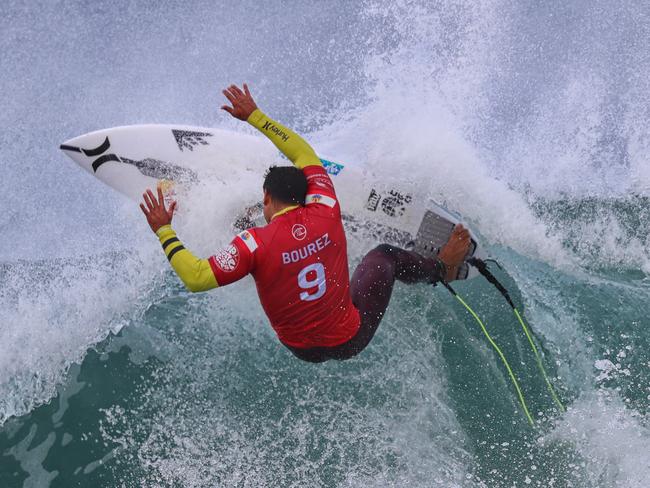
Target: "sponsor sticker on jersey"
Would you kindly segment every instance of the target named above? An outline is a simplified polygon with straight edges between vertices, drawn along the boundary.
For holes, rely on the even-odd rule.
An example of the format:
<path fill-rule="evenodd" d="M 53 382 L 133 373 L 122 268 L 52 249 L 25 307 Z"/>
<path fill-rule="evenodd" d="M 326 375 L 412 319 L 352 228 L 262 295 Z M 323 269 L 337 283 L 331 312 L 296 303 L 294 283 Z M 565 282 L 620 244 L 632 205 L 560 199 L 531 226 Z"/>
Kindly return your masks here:
<path fill-rule="evenodd" d="M 314 204 L 318 203 L 326 205 L 333 208 L 336 204 L 336 200 L 328 196 L 319 194 L 308 194 L 305 200 L 305 204 Z"/>
<path fill-rule="evenodd" d="M 239 261 L 239 253 L 236 247 L 231 244 L 226 248 L 218 252 L 214 257 L 215 262 L 218 267 L 225 272 L 231 272 L 235 270 Z"/>
<path fill-rule="evenodd" d="M 257 241 L 255 239 L 251 232 L 248 231 L 244 231 L 238 234 L 240 238 L 244 243 L 246 245 L 250 252 L 254 252 L 258 247 Z"/>
<path fill-rule="evenodd" d="M 328 174 L 335 176 L 337 175 L 343 170 L 344 166 L 338 163 L 337 163 L 323 159 L 321 159 L 321 161 Z"/>
<path fill-rule="evenodd" d="M 291 231 L 293 236 L 295 240 L 301 241 L 305 239 L 307 235 L 307 230 L 305 226 L 301 224 L 294 224 Z"/>

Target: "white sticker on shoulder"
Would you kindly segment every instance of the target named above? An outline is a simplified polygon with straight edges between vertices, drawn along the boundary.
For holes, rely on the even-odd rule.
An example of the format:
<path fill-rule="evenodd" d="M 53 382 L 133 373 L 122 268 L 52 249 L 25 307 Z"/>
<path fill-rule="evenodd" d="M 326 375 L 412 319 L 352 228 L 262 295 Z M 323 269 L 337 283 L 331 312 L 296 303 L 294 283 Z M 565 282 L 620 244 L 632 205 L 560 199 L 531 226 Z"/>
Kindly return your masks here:
<path fill-rule="evenodd" d="M 317 203 L 326 205 L 333 208 L 336 204 L 336 200 L 328 196 L 317 194 L 308 194 L 305 200 L 305 204 L 315 204 Z"/>
<path fill-rule="evenodd" d="M 250 252 L 254 252 L 258 247 L 258 245 L 253 235 L 248 231 L 244 231 L 240 233 L 239 232 L 238 236 L 244 243 L 246 245 Z"/>
<path fill-rule="evenodd" d="M 228 248 L 222 250 L 217 253 L 213 256 L 216 264 L 219 268 L 225 272 L 229 273 L 235 270 L 239 262 L 239 253 L 236 247 L 232 245 L 229 245 Z"/>

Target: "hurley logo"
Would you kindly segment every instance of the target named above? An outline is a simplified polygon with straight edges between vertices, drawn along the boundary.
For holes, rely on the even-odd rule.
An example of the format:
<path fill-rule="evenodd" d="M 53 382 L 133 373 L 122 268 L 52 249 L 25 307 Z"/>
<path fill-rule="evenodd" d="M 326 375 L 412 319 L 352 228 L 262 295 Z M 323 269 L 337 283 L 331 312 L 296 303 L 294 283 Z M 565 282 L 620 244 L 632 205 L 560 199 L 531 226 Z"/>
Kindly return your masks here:
<path fill-rule="evenodd" d="M 264 124 L 263 129 L 269 131 L 270 131 L 274 133 L 283 139 L 284 143 L 288 141 L 289 137 L 286 133 L 269 121 L 268 121 Z"/>

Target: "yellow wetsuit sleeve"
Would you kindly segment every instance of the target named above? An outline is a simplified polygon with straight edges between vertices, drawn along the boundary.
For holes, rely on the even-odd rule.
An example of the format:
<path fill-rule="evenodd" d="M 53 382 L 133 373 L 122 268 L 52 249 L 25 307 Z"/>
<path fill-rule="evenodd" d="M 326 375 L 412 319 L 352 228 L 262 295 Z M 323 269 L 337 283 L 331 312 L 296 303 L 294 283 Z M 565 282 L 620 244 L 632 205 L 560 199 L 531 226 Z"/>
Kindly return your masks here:
<path fill-rule="evenodd" d="M 172 267 L 189 291 L 194 292 L 206 291 L 218 287 L 218 284 L 210 265 L 207 259 L 202 259 L 198 258 L 185 248 L 170 225 L 165 225 L 159 229 L 156 233 L 167 257 Z"/>
<path fill-rule="evenodd" d="M 297 168 L 302 169 L 308 166 L 322 166 L 322 163 L 311 146 L 301 137 L 290 129 L 275 121 L 267 116 L 260 110 L 256 109 L 248 118 L 248 123 L 255 127 L 272 141 L 278 148 Z"/>

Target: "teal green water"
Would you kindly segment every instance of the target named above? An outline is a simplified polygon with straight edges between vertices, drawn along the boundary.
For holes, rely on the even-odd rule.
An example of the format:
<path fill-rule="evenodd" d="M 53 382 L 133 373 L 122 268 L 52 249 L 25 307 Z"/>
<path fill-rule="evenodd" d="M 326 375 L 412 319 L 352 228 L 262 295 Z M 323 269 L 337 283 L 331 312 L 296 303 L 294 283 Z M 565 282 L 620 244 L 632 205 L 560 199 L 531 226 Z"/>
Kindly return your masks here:
<path fill-rule="evenodd" d="M 5 176 L 0 223 L 5 242 L 0 255 L 0 487 L 358 487 L 645 487 L 650 473 L 650 361 L 648 159 L 648 8 L 635 2 L 534 2 L 525 5 L 505 2 L 332 2 L 324 4 L 174 2 L 136 3 L 121 1 L 8 3 L 0 7 L 0 46 L 2 50 L 0 160 Z M 298 129 L 334 157 L 363 163 L 374 176 L 427 187 L 432 197 L 462 214 L 505 269 L 494 273 L 506 285 L 536 335 L 543 361 L 568 411 L 557 412 L 520 325 L 497 290 L 480 278 L 454 286 L 476 311 L 509 360 L 537 423 L 529 427 L 506 371 L 471 316 L 442 288 L 400 285 L 372 346 L 355 360 L 314 365 L 299 362 L 278 343 L 263 314 L 251 280 L 205 294 L 189 295 L 178 282 L 135 206 L 81 172 L 55 150 L 62 140 L 97 128 L 143 122 L 177 122 L 234 128 L 217 113 L 220 85 L 248 79 L 266 111 Z M 208 214 L 216 200 L 189 210 L 203 215 L 180 223 L 186 243 L 206 253 L 230 237 L 230 224 Z M 352 266 L 377 238 L 349 233 Z"/>
<path fill-rule="evenodd" d="M 80 365 L 71 367 L 53 399 L 25 415 L 5 421 L 0 437 L 2 449 L 2 482 L 11 486 L 122 486 L 343 486 L 347 485 L 414 486 L 510 486 L 531 480 L 532 486 L 622 486 L 616 465 L 600 466 L 599 448 L 610 458 L 630 441 L 620 433 L 629 430 L 641 435 L 634 440 L 645 444 L 643 420 L 648 404 L 647 375 L 647 331 L 638 326 L 647 322 L 643 302 L 648 290 L 633 281 L 593 284 L 496 248 L 507 267 L 524 267 L 535 277 L 537 293 L 561 298 L 571 310 L 578 332 L 542 343 L 550 372 L 571 377 L 555 381 L 570 412 L 559 417 L 537 370 L 526 340 L 505 302 L 487 283 L 477 280 L 455 287 L 475 307 L 512 363 L 538 424 L 534 431 L 527 425 L 505 372 L 473 321 L 443 289 L 400 286 L 382 328 L 371 348 L 355 361 L 311 365 L 299 363 L 275 341 L 261 317 L 234 314 L 222 323 L 223 305 L 218 293 L 190 297 L 168 272 L 141 316 L 88 351 Z M 561 314 L 532 294 L 525 301 L 526 318 L 538 327 L 566 324 Z M 589 357 L 609 359 L 617 366 L 600 380 L 589 368 Z M 603 423 L 610 430 L 608 445 L 583 437 Z M 500 273 L 507 287 L 517 289 L 513 279 Z M 522 303 L 521 293 L 514 293 L 515 301 Z"/>

